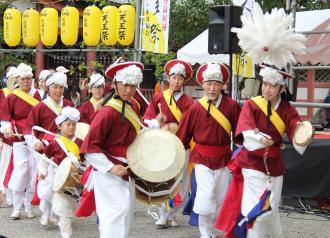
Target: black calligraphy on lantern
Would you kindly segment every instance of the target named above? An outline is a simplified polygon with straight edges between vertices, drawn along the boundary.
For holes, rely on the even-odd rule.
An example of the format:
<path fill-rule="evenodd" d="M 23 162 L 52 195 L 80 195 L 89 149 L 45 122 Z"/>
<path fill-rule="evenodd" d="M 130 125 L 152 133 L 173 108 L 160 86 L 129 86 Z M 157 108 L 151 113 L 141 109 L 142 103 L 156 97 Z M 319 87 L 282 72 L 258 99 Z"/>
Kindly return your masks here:
<path fill-rule="evenodd" d="M 109 22 L 108 17 L 107 15 L 103 15 L 102 18 L 102 29 L 101 36 L 103 40 L 103 41 L 107 41 L 109 38 Z"/>
<path fill-rule="evenodd" d="M 159 26 L 155 24 L 152 24 L 150 27 L 150 33 L 154 43 L 158 40 L 159 40 L 159 37 L 157 36 L 158 32 L 161 32 L 161 29 L 159 29 Z"/>
<path fill-rule="evenodd" d="M 126 18 L 127 12 L 125 11 L 120 11 L 119 14 L 119 23 L 118 34 L 118 38 L 121 40 L 125 40 L 126 36 Z"/>

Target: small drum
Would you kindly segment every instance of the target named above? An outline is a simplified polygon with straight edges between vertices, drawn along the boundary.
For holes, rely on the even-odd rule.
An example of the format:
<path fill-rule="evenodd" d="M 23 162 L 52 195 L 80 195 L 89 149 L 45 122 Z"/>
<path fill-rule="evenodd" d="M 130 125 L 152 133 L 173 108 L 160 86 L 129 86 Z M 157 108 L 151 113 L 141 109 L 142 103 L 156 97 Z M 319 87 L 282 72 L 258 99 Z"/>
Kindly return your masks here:
<path fill-rule="evenodd" d="M 314 128 L 310 122 L 308 121 L 304 121 L 297 125 L 297 126 L 294 132 L 293 141 L 294 139 L 295 144 L 299 145 L 300 146 L 307 146 L 311 142 L 314 135 Z"/>
<path fill-rule="evenodd" d="M 133 174 L 132 176 L 136 184 L 136 196 L 139 201 L 149 204 L 160 204 L 164 202 L 169 198 L 174 196 L 179 191 L 182 178 L 182 171 L 185 161 L 185 152 L 184 147 L 180 140 L 172 133 L 167 130 L 161 129 L 148 129 L 139 133 L 135 140 L 128 148 L 127 157 L 130 168 Z"/>
<path fill-rule="evenodd" d="M 66 157 L 60 164 L 56 171 L 54 176 L 53 189 L 54 192 L 58 192 L 62 191 L 62 192 L 66 189 L 79 188 L 81 187 L 80 180 L 80 176 L 78 173 L 78 169 L 74 166 L 69 157 Z"/>
<path fill-rule="evenodd" d="M 82 140 L 84 140 L 89 130 L 90 125 L 86 124 L 88 123 L 79 122 L 77 123 L 76 124 L 76 131 L 75 133 L 78 138 Z"/>

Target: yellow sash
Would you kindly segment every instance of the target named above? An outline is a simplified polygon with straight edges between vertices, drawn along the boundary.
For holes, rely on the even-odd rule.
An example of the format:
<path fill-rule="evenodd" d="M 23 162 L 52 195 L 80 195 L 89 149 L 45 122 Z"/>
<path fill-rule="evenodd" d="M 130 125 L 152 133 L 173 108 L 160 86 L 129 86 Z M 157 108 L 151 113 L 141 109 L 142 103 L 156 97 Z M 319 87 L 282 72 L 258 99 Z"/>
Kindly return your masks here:
<path fill-rule="evenodd" d="M 11 92 L 29 104 L 34 107 L 35 106 L 39 103 L 39 101 L 30 95 L 26 93 L 20 89 L 16 89 Z"/>
<path fill-rule="evenodd" d="M 210 114 L 225 130 L 228 134 L 229 136 L 231 132 L 232 131 L 232 127 L 229 121 L 222 112 L 220 112 L 212 103 L 210 109 Z M 205 110 L 208 110 L 208 106 L 209 106 L 208 100 L 206 96 L 205 96 L 198 100 L 200 104 L 204 107 Z"/>
<path fill-rule="evenodd" d="M 285 131 L 286 127 L 285 124 L 281 118 L 276 111 L 275 111 L 272 106 L 271 111 L 271 113 L 270 120 L 282 137 L 285 133 Z M 257 96 L 252 98 L 251 98 L 253 102 L 255 102 L 257 106 L 261 109 L 266 116 L 267 116 L 267 100 L 266 100 L 261 96 Z"/>
<path fill-rule="evenodd" d="M 11 93 L 11 90 L 8 88 L 3 88 L 2 90 L 4 94 L 5 98 L 6 97 Z"/>
<path fill-rule="evenodd" d="M 177 106 L 175 102 L 175 100 L 174 99 L 172 105 L 170 105 L 170 100 L 172 95 L 170 89 L 168 89 L 163 92 L 163 94 L 164 98 L 167 104 L 167 105 L 174 116 L 179 123 L 182 116 L 182 113 L 181 112 Z"/>
<path fill-rule="evenodd" d="M 124 114 L 125 118 L 129 120 L 134 127 L 136 131 L 136 133 L 139 133 L 140 129 L 140 119 L 139 117 L 134 111 L 131 107 L 130 105 L 126 104 L 125 106 L 125 110 Z M 110 106 L 116 110 L 120 113 L 122 112 L 123 101 L 116 99 L 112 98 L 104 105 L 109 106 Z"/>
<path fill-rule="evenodd" d="M 96 100 L 96 99 L 92 97 L 91 99 L 90 97 L 90 100 L 91 104 L 95 107 L 96 104 L 102 100 L 103 100 L 103 98 L 99 100 Z"/>
<path fill-rule="evenodd" d="M 62 111 L 62 107 L 59 105 L 48 96 L 47 98 L 43 100 L 43 101 L 48 108 L 52 111 L 58 116 L 60 115 Z"/>
<path fill-rule="evenodd" d="M 63 136 L 60 136 L 60 140 L 64 145 L 67 150 L 72 153 L 79 159 L 80 159 L 80 150 L 77 144 L 73 141 Z"/>

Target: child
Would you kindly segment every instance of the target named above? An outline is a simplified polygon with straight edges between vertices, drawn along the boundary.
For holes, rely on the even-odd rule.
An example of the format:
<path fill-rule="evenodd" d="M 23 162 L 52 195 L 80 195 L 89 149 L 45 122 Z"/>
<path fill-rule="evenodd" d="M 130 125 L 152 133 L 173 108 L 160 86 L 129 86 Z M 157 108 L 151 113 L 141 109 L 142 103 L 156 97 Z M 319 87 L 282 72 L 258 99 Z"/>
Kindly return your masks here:
<path fill-rule="evenodd" d="M 68 156 L 72 161 L 75 166 L 79 167 L 80 163 L 80 147 L 83 141 L 75 137 L 76 126 L 76 122 L 80 121 L 80 114 L 78 110 L 74 108 L 70 107 L 64 107 L 60 115 L 56 118 L 55 122 L 59 129 L 61 136 L 50 143 L 47 147 L 45 153 L 47 156 L 49 158 L 58 165 Z M 74 210 L 75 202 L 73 198 L 67 195 L 62 192 L 54 192 L 53 202 L 52 206 L 52 210 L 59 218 L 60 234 L 62 238 L 72 237 L 71 217 L 74 215 Z"/>

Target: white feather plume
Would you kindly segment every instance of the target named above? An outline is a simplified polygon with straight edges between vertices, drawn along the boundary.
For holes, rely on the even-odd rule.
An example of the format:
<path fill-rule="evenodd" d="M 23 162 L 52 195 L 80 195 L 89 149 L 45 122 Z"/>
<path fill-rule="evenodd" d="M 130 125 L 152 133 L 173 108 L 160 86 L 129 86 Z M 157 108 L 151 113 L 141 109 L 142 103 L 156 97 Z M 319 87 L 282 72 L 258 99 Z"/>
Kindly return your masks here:
<path fill-rule="evenodd" d="M 262 10 L 259 4 L 255 4 L 255 8 L 253 10 L 253 14 L 252 19 L 241 15 L 242 24 L 242 28 L 233 28 L 231 32 L 236 32 L 239 39 L 239 45 L 242 49 L 245 52 L 253 59 L 255 63 L 265 63 L 274 65 L 279 68 L 285 67 L 287 63 L 294 63 L 295 59 L 293 54 L 305 54 L 305 44 L 306 38 L 301 34 L 294 33 L 292 26 L 293 20 L 292 15 L 286 15 L 283 9 L 273 8 L 270 14 L 268 13 L 263 14 Z"/>

